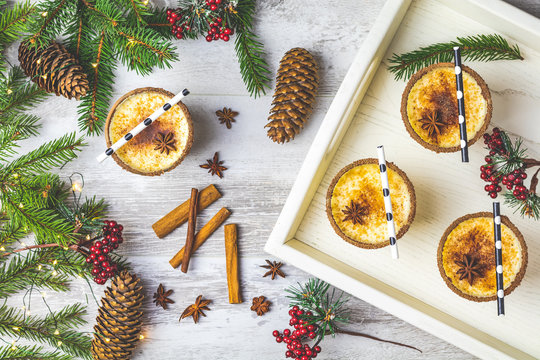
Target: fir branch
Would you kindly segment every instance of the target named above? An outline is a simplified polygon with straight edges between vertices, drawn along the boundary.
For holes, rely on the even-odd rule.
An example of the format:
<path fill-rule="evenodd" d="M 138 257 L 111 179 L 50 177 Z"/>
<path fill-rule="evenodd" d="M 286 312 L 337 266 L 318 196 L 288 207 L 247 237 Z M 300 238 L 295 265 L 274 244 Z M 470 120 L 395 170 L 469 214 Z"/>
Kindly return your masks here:
<path fill-rule="evenodd" d="M 72 356 L 77 356 L 86 359 L 91 359 L 90 347 L 91 343 L 91 338 L 84 334 L 70 329 L 75 326 L 86 323 L 82 318 L 85 313 L 85 308 L 80 304 L 76 304 L 66 307 L 58 312 L 52 312 L 44 318 L 33 316 L 25 316 L 24 312 L 4 305 L 0 307 L 0 335 L 24 338 L 28 340 L 47 344 Z"/>
<path fill-rule="evenodd" d="M 28 38 L 29 42 L 38 46 L 39 47 L 43 47 L 47 46 L 61 34 L 64 28 L 63 19 L 71 19 L 75 16 L 76 6 L 75 7 L 76 2 L 71 2 L 67 0 L 44 0 L 37 6 L 36 11 L 37 15 L 32 17 L 31 25 L 31 32 L 34 34 Z"/>
<path fill-rule="evenodd" d="M 167 41 L 163 40 L 160 34 L 149 28 L 145 28 L 133 29 L 129 27 L 119 26 L 116 39 L 114 43 L 116 51 L 123 63 L 131 70 L 135 70 L 138 74 L 145 75 L 149 75 L 154 67 L 162 68 L 171 67 L 171 62 L 179 59 L 175 51 L 177 49 Z"/>
<path fill-rule="evenodd" d="M 85 145 L 82 138 L 76 138 L 76 133 L 69 133 L 57 139 L 44 144 L 37 149 L 21 156 L 3 169 L 1 176 L 3 180 L 14 174 L 23 175 L 31 175 L 41 173 L 62 165 L 72 160 L 77 157 L 76 151 L 80 151 L 80 148 Z"/>
<path fill-rule="evenodd" d="M 40 346 L 32 345 L 34 346 L 24 345 L 10 345 L 6 346 L 0 347 L 0 359 L 5 360 L 68 360 L 72 360 L 71 356 L 61 353 L 57 351 L 46 351 Z"/>
<path fill-rule="evenodd" d="M 91 92 L 82 99 L 78 107 L 79 119 L 78 118 L 79 127 L 84 130 L 89 134 L 99 134 L 105 122 L 109 109 L 109 103 L 112 96 L 112 84 L 114 80 L 114 72 L 116 65 L 113 52 L 106 40 L 105 31 L 97 34 L 90 29 L 85 28 L 83 37 L 81 43 L 81 57 L 87 73 L 91 74 L 90 79 Z"/>
<path fill-rule="evenodd" d="M 5 77 L 0 75 L 0 116 L 4 115 L 10 113 L 26 111 L 38 104 L 46 98 L 47 94 L 42 90 L 38 88 L 36 84 L 29 82 L 20 67 L 12 67 Z M 5 123 L 1 116 L 0 118 L 0 125 Z"/>
<path fill-rule="evenodd" d="M 51 258 L 51 252 L 45 251 L 29 252 L 25 257 L 21 256 L 14 257 L 11 261 L 0 264 L 0 298 L 5 298 L 20 291 L 32 286 L 39 288 L 45 288 L 56 291 L 67 291 L 67 277 L 60 274 L 54 276 L 52 272 L 44 266 Z"/>
<path fill-rule="evenodd" d="M 23 34 L 26 29 L 26 22 L 27 18 L 34 10 L 34 6 L 27 0 L 22 2 L 14 4 L 12 8 L 3 9 L 0 13 L 0 45 L 5 46 L 15 41 Z"/>
<path fill-rule="evenodd" d="M 269 84 L 270 80 L 269 75 L 268 65 L 264 57 L 265 55 L 262 43 L 257 40 L 257 36 L 253 33 L 252 28 L 253 17 L 255 10 L 255 0 L 244 0 L 239 2 L 236 11 L 238 12 L 231 16 L 238 22 L 235 43 L 235 48 L 239 62 L 241 75 L 251 96 L 257 97 L 266 94 L 265 89 L 270 88 Z"/>
<path fill-rule="evenodd" d="M 167 39 L 171 39 L 174 37 L 171 31 L 172 26 L 167 20 L 166 8 L 161 9 L 159 8 L 149 8 L 150 15 L 144 16 L 144 18 L 149 27 L 160 34 L 163 38 Z"/>
<path fill-rule="evenodd" d="M 461 54 L 464 60 L 471 61 L 518 60 L 524 60 L 517 45 L 510 45 L 507 40 L 497 34 L 483 34 L 465 37 L 458 37 L 457 40 L 445 43 L 438 43 L 431 45 L 406 53 L 398 55 L 394 53 L 392 57 L 388 59 L 390 63 L 389 70 L 394 76 L 396 80 L 410 78 L 414 73 L 423 68 L 430 65 L 441 62 L 453 62 L 453 47 L 458 46 L 461 48 Z"/>

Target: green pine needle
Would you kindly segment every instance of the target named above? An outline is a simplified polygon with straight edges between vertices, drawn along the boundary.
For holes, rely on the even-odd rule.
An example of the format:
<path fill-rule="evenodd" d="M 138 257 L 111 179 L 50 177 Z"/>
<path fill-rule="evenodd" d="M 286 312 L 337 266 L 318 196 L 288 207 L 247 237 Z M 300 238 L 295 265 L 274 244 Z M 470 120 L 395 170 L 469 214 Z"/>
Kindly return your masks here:
<path fill-rule="evenodd" d="M 461 48 L 461 53 L 463 60 L 468 61 L 520 60 L 524 59 L 521 54 L 518 45 L 509 45 L 508 41 L 498 34 L 483 34 L 465 37 L 458 37 L 457 40 L 445 43 L 438 43 L 431 45 L 403 54 L 394 54 L 389 60 L 390 64 L 389 69 L 391 73 L 393 73 L 396 80 L 409 78 L 419 70 L 430 65 L 441 62 L 454 62 L 453 47 L 458 46 Z"/>
<path fill-rule="evenodd" d="M 34 345 L 35 346 L 23 345 L 7 345 L 0 348 L 0 359 L 7 360 L 72 360 L 72 357 L 66 354 L 63 354 L 57 351 L 45 351 L 43 347 Z"/>

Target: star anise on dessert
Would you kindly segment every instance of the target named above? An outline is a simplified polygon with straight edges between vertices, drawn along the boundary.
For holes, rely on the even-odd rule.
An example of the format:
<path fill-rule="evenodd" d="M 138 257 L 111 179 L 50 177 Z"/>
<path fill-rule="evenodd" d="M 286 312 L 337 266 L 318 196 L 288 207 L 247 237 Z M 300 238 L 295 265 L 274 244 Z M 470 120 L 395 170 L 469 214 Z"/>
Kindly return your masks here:
<path fill-rule="evenodd" d="M 203 311 L 204 310 L 210 310 L 207 305 L 211 303 L 211 300 L 202 300 L 202 295 L 199 295 L 196 300 L 195 303 L 187 307 L 182 314 L 179 320 L 180 321 L 185 318 L 191 316 L 193 317 L 194 323 L 198 323 L 199 317 L 201 315 L 206 317 L 206 316 Z"/>
<path fill-rule="evenodd" d="M 219 176 L 221 178 L 223 178 L 223 171 L 228 170 L 226 169 L 228 168 L 221 165 L 225 162 L 223 161 L 219 161 L 218 154 L 216 151 L 212 160 L 208 159 L 206 164 L 200 165 L 201 168 L 208 169 L 208 173 Z"/>
<path fill-rule="evenodd" d="M 269 311 L 270 301 L 266 300 L 264 296 L 260 296 L 258 297 L 254 297 L 252 301 L 252 303 L 251 310 L 257 313 L 258 317 L 263 315 L 267 312 Z"/>
<path fill-rule="evenodd" d="M 456 274 L 460 275 L 459 279 L 462 280 L 466 278 L 470 285 L 472 286 L 473 282 L 474 282 L 475 278 L 481 276 L 481 266 L 478 261 L 474 256 L 470 255 L 465 255 L 464 253 L 462 261 L 456 260 L 455 263 L 460 267 L 456 273 Z"/>
<path fill-rule="evenodd" d="M 233 122 L 235 122 L 235 118 L 238 114 L 239 113 L 234 111 L 230 108 L 228 108 L 224 107 L 223 110 L 217 110 L 216 113 L 221 124 L 225 124 L 227 128 L 227 129 L 231 129 L 232 123 Z"/>
<path fill-rule="evenodd" d="M 275 261 L 271 262 L 270 260 L 265 260 L 268 265 L 263 265 L 259 267 L 265 268 L 270 270 L 264 274 L 263 277 L 265 277 L 269 275 L 271 275 L 271 279 L 274 280 L 277 275 L 278 275 L 284 278 L 286 277 L 284 273 L 280 270 L 280 268 L 283 264 L 281 262 L 277 262 Z"/>
<path fill-rule="evenodd" d="M 367 206 L 362 206 L 358 203 L 352 200 L 351 201 L 350 206 L 345 206 L 345 209 L 341 211 L 345 214 L 343 221 L 352 221 L 353 224 L 364 224 L 364 217 L 369 214 L 369 210 Z"/>
<path fill-rule="evenodd" d="M 172 289 L 165 291 L 164 285 L 160 284 L 159 285 L 157 291 L 155 292 L 153 296 L 154 300 L 153 301 L 156 305 L 157 306 L 162 306 L 162 308 L 166 310 L 167 308 L 167 304 L 171 304 L 175 302 L 173 300 L 169 299 L 169 296 L 173 293 Z"/>
<path fill-rule="evenodd" d="M 164 152 L 168 155 L 170 151 L 176 151 L 176 148 L 174 136 L 173 132 L 160 132 L 154 136 L 153 142 L 155 146 L 154 150 L 157 150 L 161 152 L 159 153 L 164 153 Z"/>
<path fill-rule="evenodd" d="M 440 121 L 439 115 L 437 111 L 432 111 L 431 113 L 426 115 L 418 121 L 421 125 L 421 128 L 428 131 L 428 134 L 431 138 L 434 134 L 441 135 L 441 129 L 447 124 L 441 120 Z"/>

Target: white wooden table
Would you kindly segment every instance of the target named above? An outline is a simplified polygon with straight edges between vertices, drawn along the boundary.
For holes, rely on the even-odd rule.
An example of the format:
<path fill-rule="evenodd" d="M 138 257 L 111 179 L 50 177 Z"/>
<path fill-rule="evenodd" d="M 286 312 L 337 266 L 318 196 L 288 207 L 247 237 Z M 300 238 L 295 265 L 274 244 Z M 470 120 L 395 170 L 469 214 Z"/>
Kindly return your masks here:
<path fill-rule="evenodd" d="M 285 346 L 274 342 L 271 331 L 288 327 L 288 304 L 283 289 L 298 282 L 305 282 L 310 276 L 286 264 L 282 269 L 288 276 L 273 281 L 262 277 L 265 269 L 259 268 L 267 257 L 262 248 L 275 222 L 315 133 L 356 51 L 371 28 L 385 0 L 346 0 L 327 2 L 269 0 L 259 2 L 256 29 L 264 43 L 273 73 L 285 51 L 296 46 L 305 47 L 315 54 L 321 65 L 321 86 L 314 114 L 303 132 L 291 143 L 279 146 L 266 138 L 265 125 L 272 94 L 255 100 L 248 96 L 240 77 L 232 44 L 221 42 L 207 44 L 204 40 L 176 42 L 181 59 L 172 69 L 157 71 L 144 79 L 119 67 L 115 88 L 115 98 L 136 87 L 155 86 L 176 92 L 186 86 L 192 93 L 185 101 L 194 119 L 195 141 L 190 154 L 182 164 L 172 172 L 159 177 L 144 177 L 125 172 L 110 159 L 99 166 L 94 157 L 105 148 L 103 137 L 88 138 L 88 145 L 77 160 L 60 171 L 65 178 L 75 171 L 83 173 L 85 181 L 84 195 L 104 197 L 110 205 L 110 216 L 124 225 L 126 241 L 120 249 L 143 280 L 146 293 L 144 339 L 136 351 L 134 359 L 284 359 Z M 194 255 L 187 275 L 171 268 L 168 261 L 185 241 L 185 225 L 160 241 L 150 228 L 152 223 L 189 197 L 191 187 L 202 188 L 211 183 L 215 183 L 225 196 L 200 215 L 199 224 L 204 224 L 221 206 L 227 206 L 233 213 L 228 222 L 238 223 L 241 276 L 244 304 L 228 305 L 224 252 L 223 229 L 218 230 Z M 345 335 L 323 341 L 320 359 L 447 359 L 473 359 L 471 355 L 358 299 L 351 299 L 352 319 L 348 328 L 419 347 L 423 353 L 391 345 Z M 63 98 L 51 97 L 35 112 L 43 119 L 42 137 L 26 141 L 21 151 L 29 150 L 44 141 L 76 129 L 76 103 Z M 87 330 L 91 331 L 97 308 L 86 283 L 75 282 L 69 297 L 50 293 L 46 299 L 52 308 L 88 299 L 89 312 Z M 178 323 L 179 314 L 200 294 L 212 300 L 211 310 L 196 326 L 189 318 Z M 212 177 L 198 166 L 211 157 L 217 150 L 228 168 L 223 179 Z M 171 298 L 176 302 L 165 311 L 151 303 L 152 295 L 160 283 L 175 291 Z M 241 113 L 230 131 L 218 123 L 214 111 L 228 106 Z M 264 294 L 272 303 L 271 311 L 259 318 L 250 309 L 252 297 Z M 540 16 L 540 2 L 536 0 L 508 0 L 536 16 Z M 104 288 L 97 285 L 93 287 L 99 300 Z M 16 58 L 16 46 L 7 51 L 11 60 Z M 21 299 L 14 296 L 8 303 L 20 306 Z M 173 5 L 173 1 L 153 1 L 157 5 Z"/>

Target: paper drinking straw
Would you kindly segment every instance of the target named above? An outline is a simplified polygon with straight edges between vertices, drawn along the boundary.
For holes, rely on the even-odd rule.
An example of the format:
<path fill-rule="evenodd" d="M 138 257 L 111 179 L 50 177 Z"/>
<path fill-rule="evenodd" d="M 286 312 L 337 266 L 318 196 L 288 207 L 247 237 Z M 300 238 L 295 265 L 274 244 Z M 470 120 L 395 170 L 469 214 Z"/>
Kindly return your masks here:
<path fill-rule="evenodd" d="M 102 162 L 109 157 L 116 151 L 147 127 L 154 121 L 179 102 L 183 98 L 189 94 L 189 90 L 185 89 L 176 95 L 170 100 L 158 109 L 151 115 L 126 134 L 120 139 L 98 156 L 97 159 L 98 162 Z"/>
<path fill-rule="evenodd" d="M 381 178 L 383 195 L 387 222 L 388 233 L 392 258 L 397 259 L 399 258 L 396 239 L 395 223 L 394 223 L 390 192 L 388 176 L 384 150 L 383 145 L 377 147 L 378 159 Z"/>
<path fill-rule="evenodd" d="M 467 143 L 467 136 L 465 114 L 464 91 L 462 72 L 461 65 L 462 65 L 461 60 L 460 48 L 456 46 L 453 48 L 454 52 L 455 65 L 456 85 L 457 89 L 456 93 L 458 102 L 458 115 L 460 134 L 460 142 L 461 150 L 462 162 L 469 162 L 468 150 Z"/>
<path fill-rule="evenodd" d="M 496 273 L 497 297 L 497 302 L 498 316 L 505 316 L 504 305 L 504 285 L 503 276 L 502 253 L 502 246 L 501 227 L 500 202 L 493 202 L 494 233 L 495 247 Z"/>

